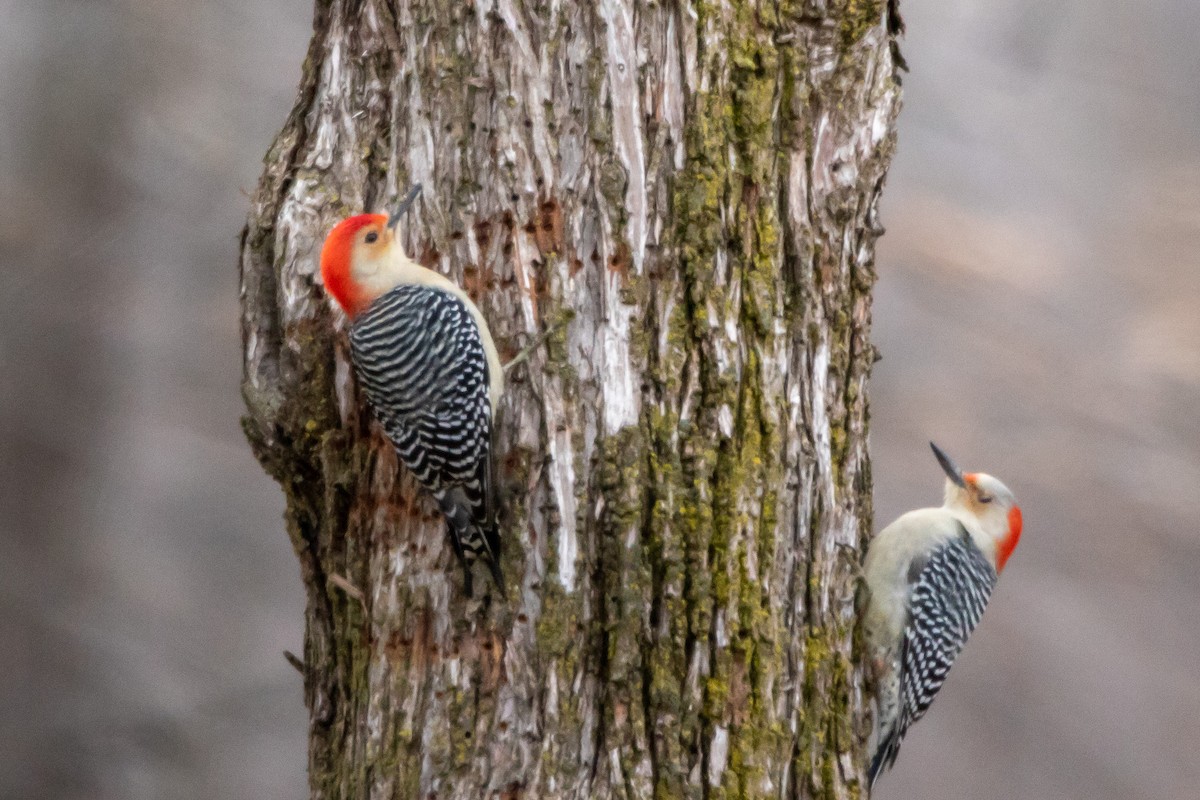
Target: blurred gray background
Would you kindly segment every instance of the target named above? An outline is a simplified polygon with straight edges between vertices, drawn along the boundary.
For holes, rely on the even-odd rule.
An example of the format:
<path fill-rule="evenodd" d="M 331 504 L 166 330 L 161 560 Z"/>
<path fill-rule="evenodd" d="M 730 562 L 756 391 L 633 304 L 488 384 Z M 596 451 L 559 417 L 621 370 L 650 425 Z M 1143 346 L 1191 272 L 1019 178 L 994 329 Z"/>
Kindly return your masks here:
<path fill-rule="evenodd" d="M 1191 0 L 905 1 L 908 61 L 899 150 L 885 193 L 874 338 L 884 354 L 871 386 L 878 523 L 939 498 L 940 476 L 925 443 L 934 438 L 968 469 L 990 471 L 1009 483 L 1025 509 L 1026 530 L 982 626 L 876 796 L 894 798 L 1195 798 L 1200 776 L 1194 745 L 1200 727 L 1200 331 L 1200 5 Z M 291 106 L 310 27 L 311 0 L 0 0 L 0 369 L 0 798 L 115 800 L 150 798 L 296 798 L 305 796 L 305 723 L 300 679 L 280 651 L 301 649 L 303 602 L 297 564 L 281 526 L 282 494 L 255 464 L 239 432 L 236 241 L 266 148 Z"/>

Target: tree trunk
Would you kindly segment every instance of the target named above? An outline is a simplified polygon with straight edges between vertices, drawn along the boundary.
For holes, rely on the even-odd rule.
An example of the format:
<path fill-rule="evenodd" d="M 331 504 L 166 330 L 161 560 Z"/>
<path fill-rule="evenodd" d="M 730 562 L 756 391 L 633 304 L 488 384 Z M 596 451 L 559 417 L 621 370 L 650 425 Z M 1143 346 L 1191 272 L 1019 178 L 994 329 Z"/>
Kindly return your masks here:
<path fill-rule="evenodd" d="M 309 715 L 312 798 L 845 798 L 863 796 L 864 692 L 855 651 L 855 557 L 869 532 L 871 483 L 866 444 L 866 381 L 875 353 L 868 339 L 878 196 L 891 152 L 899 95 L 888 5 L 880 0 L 742 3 L 377 0 L 320 0 L 297 105 L 270 151 L 241 248 L 247 437 L 287 495 L 287 522 L 307 590 L 304 684 Z M 416 180 L 426 189 L 405 223 L 407 248 L 422 263 L 461 282 L 484 311 L 504 359 L 553 331 L 509 377 L 496 432 L 506 592 L 468 601 L 435 503 L 417 488 L 370 417 L 348 369 L 344 319 L 322 294 L 317 266 L 322 236 L 343 215 L 387 208 Z"/>

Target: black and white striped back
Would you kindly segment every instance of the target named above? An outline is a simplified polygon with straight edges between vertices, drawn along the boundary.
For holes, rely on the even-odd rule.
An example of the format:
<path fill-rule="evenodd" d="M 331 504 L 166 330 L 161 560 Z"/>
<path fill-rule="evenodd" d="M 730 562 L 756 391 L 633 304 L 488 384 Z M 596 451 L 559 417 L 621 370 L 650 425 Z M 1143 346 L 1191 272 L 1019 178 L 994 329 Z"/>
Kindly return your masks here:
<path fill-rule="evenodd" d="M 917 573 L 911 588 L 910 619 L 905 631 L 900 661 L 900 708 L 897 720 L 890 730 L 881 731 L 880 741 L 869 771 L 872 784 L 882 769 L 892 767 L 906 730 L 923 716 L 943 684 L 954 661 L 983 615 L 998 577 L 997 572 L 964 528 L 960 527 L 960 534 L 935 551 Z"/>
<path fill-rule="evenodd" d="M 395 447 L 402 462 L 437 499 L 447 519 L 457 554 L 466 562 L 469 594 L 469 562 L 482 555 L 499 581 L 498 535 L 495 529 L 491 473 L 491 411 L 487 357 L 477 322 L 461 298 L 441 289 L 416 285 L 401 285 L 380 298 L 355 320 L 350 331 L 351 357 L 358 378 L 374 412 Z"/>

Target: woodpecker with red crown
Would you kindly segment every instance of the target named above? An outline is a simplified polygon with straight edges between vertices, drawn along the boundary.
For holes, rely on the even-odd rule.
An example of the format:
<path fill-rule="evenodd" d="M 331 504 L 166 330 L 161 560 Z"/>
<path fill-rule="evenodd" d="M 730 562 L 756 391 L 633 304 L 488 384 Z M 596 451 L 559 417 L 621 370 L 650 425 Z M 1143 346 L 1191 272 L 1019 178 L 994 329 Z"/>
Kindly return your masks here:
<path fill-rule="evenodd" d="M 351 321 L 349 334 L 352 365 L 371 407 L 405 465 L 438 502 L 445 517 L 451 542 L 464 570 L 464 593 L 472 595 L 472 563 L 484 559 L 499 589 L 503 587 L 492 471 L 492 426 L 496 406 L 503 389 L 503 372 L 490 331 L 479 309 L 460 287 L 441 275 L 414 262 L 404 251 L 396 226 L 422 189 L 417 183 L 391 216 L 364 213 L 342 221 L 327 235 L 321 256 L 321 271 L 326 291 L 336 300 Z"/>
<path fill-rule="evenodd" d="M 876 750 L 867 774 L 872 786 L 883 769 L 892 767 L 907 729 L 923 716 L 942 685 L 954 661 L 981 618 L 997 580 L 1021 535 L 1022 517 L 1012 492 L 996 478 L 982 473 L 963 473 L 940 448 L 931 443 L 932 450 L 947 476 L 944 504 L 939 508 L 926 508 L 907 512 L 879 533 L 868 548 L 864 569 L 869 596 L 865 622 L 869 664 L 876 682 Z"/>

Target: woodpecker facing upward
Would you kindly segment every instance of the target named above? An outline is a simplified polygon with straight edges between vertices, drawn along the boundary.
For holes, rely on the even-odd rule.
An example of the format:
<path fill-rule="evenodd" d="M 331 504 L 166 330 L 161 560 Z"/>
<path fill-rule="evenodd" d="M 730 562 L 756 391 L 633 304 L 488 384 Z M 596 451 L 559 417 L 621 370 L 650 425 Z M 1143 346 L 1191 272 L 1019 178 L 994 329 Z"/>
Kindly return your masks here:
<path fill-rule="evenodd" d="M 490 451 L 493 415 L 503 387 L 503 371 L 488 327 L 478 308 L 460 287 L 441 275 L 414 262 L 405 254 L 396 226 L 422 188 L 417 183 L 390 217 L 369 213 L 344 219 L 327 235 L 321 257 L 321 271 L 326 290 L 350 318 L 351 361 L 372 409 L 405 465 L 438 502 L 445 517 L 451 542 L 464 570 L 464 593 L 472 595 L 471 564 L 479 557 L 486 562 L 499 588 L 503 585 L 499 562 L 499 538 L 496 526 Z"/>
<path fill-rule="evenodd" d="M 869 597 L 865 623 L 869 662 L 875 678 L 877 696 L 876 751 L 867 773 L 872 786 L 883 769 L 892 767 L 907 729 L 922 717 L 942 685 L 951 666 L 981 618 L 998 577 L 1017 544 L 1022 530 L 1021 512 L 1010 489 L 994 477 L 981 473 L 962 473 L 944 452 L 931 443 L 935 456 L 947 475 L 944 504 L 939 508 L 926 508 L 908 512 L 882 530 L 871 543 L 864 564 Z"/>

